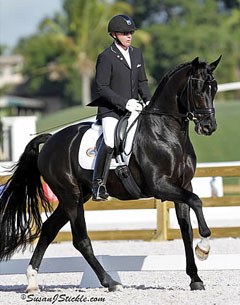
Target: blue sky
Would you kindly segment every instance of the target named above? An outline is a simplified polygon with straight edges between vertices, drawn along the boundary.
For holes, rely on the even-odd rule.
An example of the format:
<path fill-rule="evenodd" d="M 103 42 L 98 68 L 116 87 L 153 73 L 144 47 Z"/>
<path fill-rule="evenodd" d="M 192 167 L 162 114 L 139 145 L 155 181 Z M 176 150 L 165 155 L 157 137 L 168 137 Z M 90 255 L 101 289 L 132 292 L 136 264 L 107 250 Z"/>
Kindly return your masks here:
<path fill-rule="evenodd" d="M 0 0 L 0 44 L 7 45 L 12 47 L 16 44 L 18 39 L 29 35 L 35 32 L 39 23 L 43 18 L 48 16 L 51 17 L 56 12 L 61 10 L 62 4 L 62 0 Z"/>

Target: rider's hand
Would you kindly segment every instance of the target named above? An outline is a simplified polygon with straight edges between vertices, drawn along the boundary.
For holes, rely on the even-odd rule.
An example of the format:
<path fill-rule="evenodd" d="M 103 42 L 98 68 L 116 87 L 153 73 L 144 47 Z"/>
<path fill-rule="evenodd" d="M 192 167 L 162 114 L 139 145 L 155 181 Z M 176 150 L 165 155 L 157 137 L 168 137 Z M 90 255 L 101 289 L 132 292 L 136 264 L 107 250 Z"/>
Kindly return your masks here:
<path fill-rule="evenodd" d="M 136 111 L 140 111 L 142 110 L 142 106 L 140 102 L 138 100 L 134 99 L 129 99 L 126 105 L 126 109 L 130 112 Z"/>

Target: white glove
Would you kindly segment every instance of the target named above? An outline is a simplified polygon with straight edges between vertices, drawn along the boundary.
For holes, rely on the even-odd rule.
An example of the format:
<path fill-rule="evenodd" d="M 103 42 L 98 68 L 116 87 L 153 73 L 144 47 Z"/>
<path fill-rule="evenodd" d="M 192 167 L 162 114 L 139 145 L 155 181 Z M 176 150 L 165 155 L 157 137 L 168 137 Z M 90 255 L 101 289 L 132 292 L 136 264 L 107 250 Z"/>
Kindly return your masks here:
<path fill-rule="evenodd" d="M 138 100 L 134 99 L 129 99 L 126 105 L 126 109 L 130 112 L 136 111 L 140 111 L 142 110 L 142 106 L 139 102 Z"/>

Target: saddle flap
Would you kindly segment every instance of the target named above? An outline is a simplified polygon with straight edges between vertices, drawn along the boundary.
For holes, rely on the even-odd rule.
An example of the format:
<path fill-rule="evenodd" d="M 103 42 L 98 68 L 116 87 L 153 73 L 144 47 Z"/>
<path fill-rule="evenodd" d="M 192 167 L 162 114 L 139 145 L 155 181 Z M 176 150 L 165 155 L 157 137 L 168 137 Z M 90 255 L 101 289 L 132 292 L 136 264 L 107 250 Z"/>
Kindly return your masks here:
<path fill-rule="evenodd" d="M 123 144 L 124 140 L 126 137 L 126 133 L 128 124 L 128 120 L 130 115 L 128 114 L 127 114 L 124 116 L 119 120 L 117 125 L 116 128 L 114 141 L 115 147 L 115 155 L 120 155 L 124 150 Z"/>

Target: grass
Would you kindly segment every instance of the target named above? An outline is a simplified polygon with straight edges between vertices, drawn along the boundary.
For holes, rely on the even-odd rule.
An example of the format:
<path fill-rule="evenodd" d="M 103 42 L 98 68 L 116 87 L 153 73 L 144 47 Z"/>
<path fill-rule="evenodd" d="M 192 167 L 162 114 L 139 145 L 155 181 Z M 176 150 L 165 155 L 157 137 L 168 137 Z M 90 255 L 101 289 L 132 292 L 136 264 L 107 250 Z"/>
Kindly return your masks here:
<path fill-rule="evenodd" d="M 216 132 L 209 137 L 197 135 L 193 130 L 193 123 L 191 130 L 191 139 L 195 149 L 197 156 L 198 162 L 215 162 L 236 161 L 240 161 L 240 137 L 239 133 L 240 121 L 240 102 L 216 102 L 216 117 L 218 126 Z"/>
<path fill-rule="evenodd" d="M 236 161 L 240 160 L 240 137 L 239 133 L 240 121 L 240 102 L 218 102 L 216 104 L 216 115 L 218 127 L 216 132 L 209 137 L 204 136 L 200 136 L 195 133 L 193 124 L 191 121 L 191 139 L 197 155 L 198 162 L 213 162 Z M 54 114 L 42 117 L 38 120 L 37 127 L 38 132 L 42 132 L 51 128 L 51 131 L 59 128 L 56 127 L 69 124 L 96 114 L 96 107 L 84 107 L 76 106 L 78 107 L 73 107 L 59 111 Z"/>
<path fill-rule="evenodd" d="M 80 120 L 90 117 L 95 115 L 97 110 L 96 107 L 88 107 L 74 106 L 76 107 L 71 107 L 58 111 L 57 112 L 53 114 L 40 117 L 37 122 L 37 132 L 47 132 L 47 131 L 51 132 L 64 126 L 65 125 L 73 124 Z"/>

